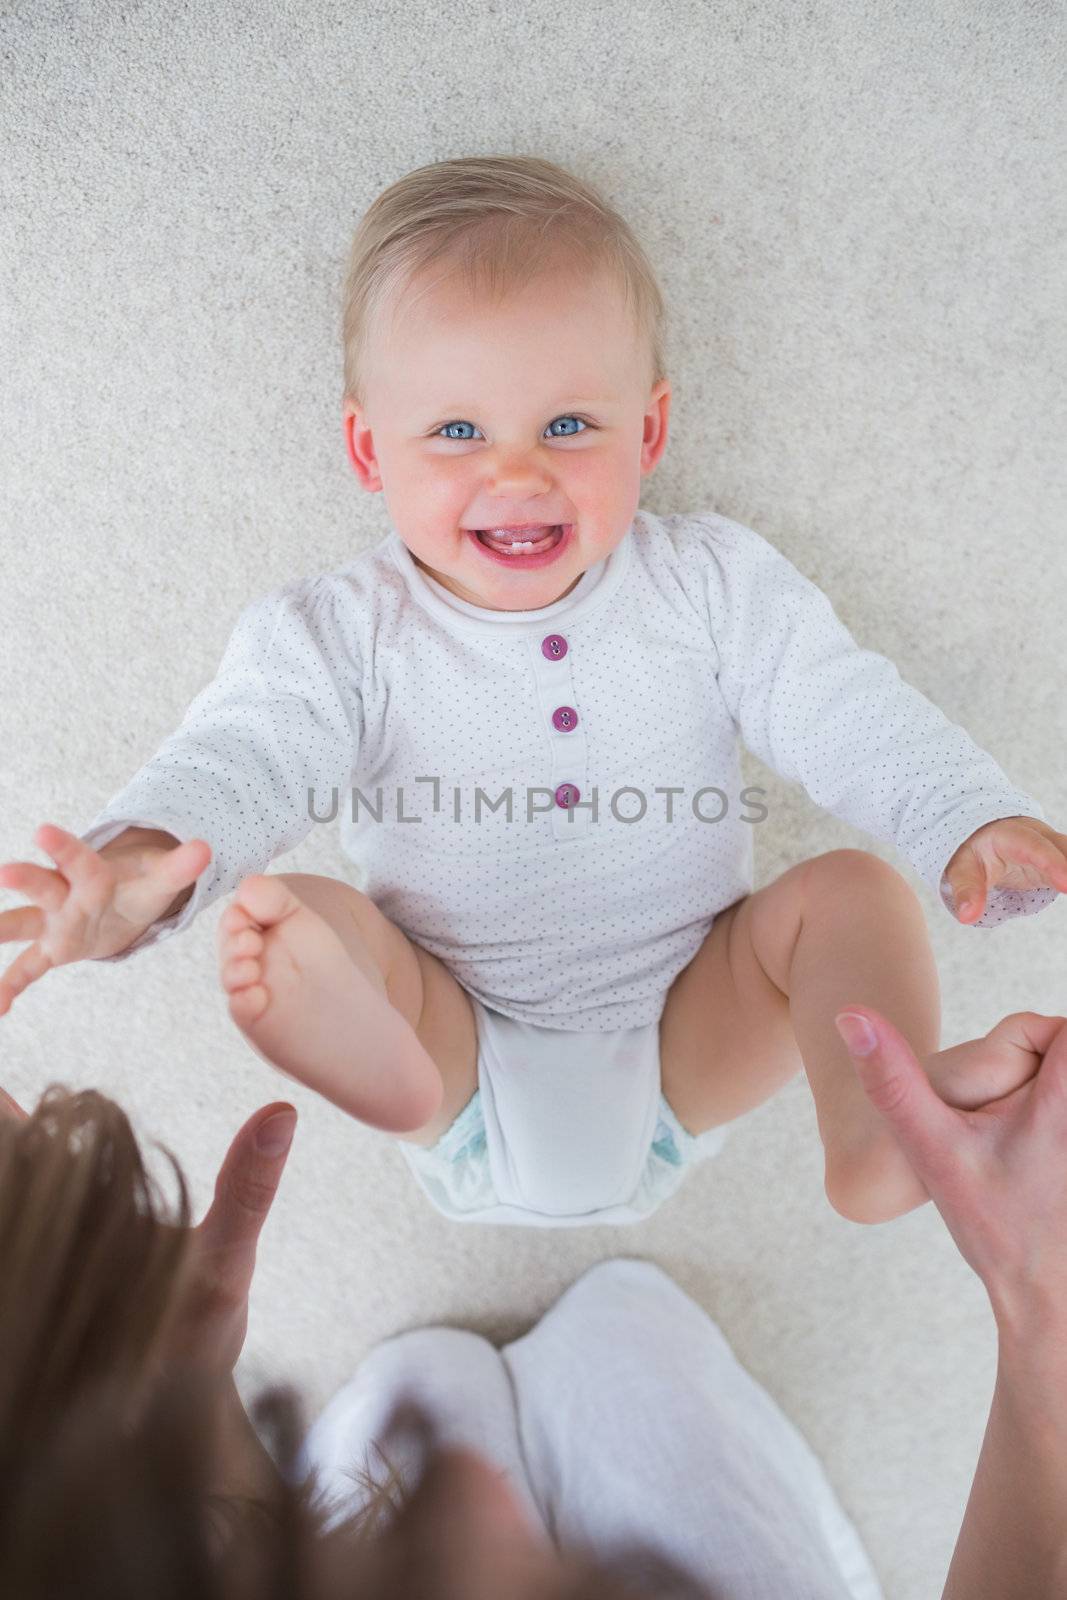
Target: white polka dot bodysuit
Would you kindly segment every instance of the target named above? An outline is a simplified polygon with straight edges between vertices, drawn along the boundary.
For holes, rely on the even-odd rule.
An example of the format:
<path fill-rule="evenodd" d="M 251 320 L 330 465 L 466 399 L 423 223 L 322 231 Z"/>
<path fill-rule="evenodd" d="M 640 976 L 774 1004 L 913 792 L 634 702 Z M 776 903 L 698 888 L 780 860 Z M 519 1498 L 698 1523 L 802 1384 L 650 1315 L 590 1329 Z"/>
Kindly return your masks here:
<path fill-rule="evenodd" d="M 1045 814 L 964 731 L 903 679 L 888 658 L 857 645 L 820 589 L 757 532 L 715 513 L 659 515 L 640 510 L 623 540 L 560 600 L 539 610 L 499 612 L 462 602 L 419 569 L 395 531 L 339 570 L 292 582 L 241 611 L 216 676 L 190 705 L 179 728 L 80 836 L 98 847 L 132 824 L 208 840 L 214 854 L 184 909 L 148 930 L 114 961 L 182 930 L 203 908 L 295 846 L 318 820 L 336 819 L 359 886 L 405 934 L 441 959 L 465 989 L 495 1011 L 550 1028 L 599 1033 L 658 1020 L 671 982 L 696 954 L 717 913 L 753 889 L 753 827 L 766 816 L 762 790 L 742 786 L 738 738 L 780 776 L 800 783 L 816 804 L 898 851 L 935 892 L 955 848 L 982 824 L 1003 816 Z M 1053 889 L 991 895 L 983 925 L 1038 910 L 1056 896 Z"/>

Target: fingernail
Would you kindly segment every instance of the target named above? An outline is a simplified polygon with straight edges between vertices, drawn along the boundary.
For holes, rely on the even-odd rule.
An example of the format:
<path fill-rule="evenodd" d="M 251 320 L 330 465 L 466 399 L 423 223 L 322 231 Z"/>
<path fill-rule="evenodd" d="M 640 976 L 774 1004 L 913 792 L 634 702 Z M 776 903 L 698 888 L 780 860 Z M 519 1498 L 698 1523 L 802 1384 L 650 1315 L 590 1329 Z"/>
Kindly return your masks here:
<path fill-rule="evenodd" d="M 844 1012 L 835 1016 L 835 1023 L 851 1054 L 861 1057 L 865 1057 L 873 1052 L 878 1042 L 877 1035 L 867 1019 L 855 1013 Z"/>
<path fill-rule="evenodd" d="M 258 1129 L 256 1135 L 256 1145 L 260 1152 L 269 1156 L 279 1156 L 289 1149 L 294 1135 L 297 1118 L 295 1109 L 272 1114 Z"/>

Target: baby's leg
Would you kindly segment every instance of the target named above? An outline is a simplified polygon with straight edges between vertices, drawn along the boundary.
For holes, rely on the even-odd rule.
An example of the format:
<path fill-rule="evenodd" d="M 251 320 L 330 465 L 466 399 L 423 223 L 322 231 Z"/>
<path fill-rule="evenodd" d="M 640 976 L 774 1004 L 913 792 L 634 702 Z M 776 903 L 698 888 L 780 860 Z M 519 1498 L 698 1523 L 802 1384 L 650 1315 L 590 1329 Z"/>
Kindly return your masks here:
<path fill-rule="evenodd" d="M 246 876 L 219 922 L 220 976 L 232 1017 L 259 1055 L 361 1120 L 418 1143 L 431 1143 L 464 1105 L 476 1088 L 476 1032 L 469 998 L 441 962 L 410 941 L 361 892 L 338 880 L 307 873 Z"/>
<path fill-rule="evenodd" d="M 937 1087 L 941 993 L 922 906 L 902 875 L 876 855 L 846 848 L 805 861 L 719 915 L 695 958 L 676 979 L 668 995 L 660 1028 L 663 1092 L 684 1126 L 694 1134 L 738 1115 L 769 1096 L 803 1065 L 811 1086 L 826 1159 L 826 1193 L 838 1211 L 855 1221 L 889 1221 L 928 1198 L 886 1123 L 867 1097 L 832 1018 L 851 1004 L 866 1004 L 886 1015 L 905 1036 Z"/>

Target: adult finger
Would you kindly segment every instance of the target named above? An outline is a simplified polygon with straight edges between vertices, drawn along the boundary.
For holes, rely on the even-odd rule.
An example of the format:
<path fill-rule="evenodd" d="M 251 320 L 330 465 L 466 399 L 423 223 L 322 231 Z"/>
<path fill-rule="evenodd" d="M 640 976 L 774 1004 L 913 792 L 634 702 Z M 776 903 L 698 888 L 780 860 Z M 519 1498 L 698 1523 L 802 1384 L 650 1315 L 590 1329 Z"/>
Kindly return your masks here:
<path fill-rule="evenodd" d="M 274 1199 L 289 1152 L 297 1120 L 295 1108 L 286 1103 L 275 1103 L 253 1114 L 233 1139 L 217 1175 L 213 1201 L 196 1231 L 202 1248 L 254 1259 L 255 1246 Z"/>
<path fill-rule="evenodd" d="M 941 1100 L 904 1036 L 881 1014 L 866 1007 L 853 1006 L 838 1014 L 834 1020 L 847 1046 L 863 1088 L 878 1111 L 885 1117 L 919 1179 L 924 1182 L 937 1202 L 928 1178 L 937 1179 L 958 1166 L 958 1147 L 967 1134 L 967 1126 L 960 1114 Z M 864 1022 L 874 1039 L 865 1039 Z"/>
<path fill-rule="evenodd" d="M 1035 1056 L 1037 1066 L 1050 1049 L 1054 1041 L 1067 1025 L 1067 1017 L 1026 1011 L 1007 1015 L 998 1021 L 989 1031 L 988 1037 L 996 1036 L 1008 1040 L 1012 1045 Z"/>
<path fill-rule="evenodd" d="M 1027 1012 L 1006 1020 L 1016 1024 L 1033 1049 L 1041 1051 L 1042 1057 L 1036 1088 L 1036 1094 L 1041 1116 L 1045 1118 L 1059 1118 L 1067 1133 L 1067 1017 Z"/>
<path fill-rule="evenodd" d="M 29 1113 L 4 1090 L 0 1087 L 0 1117 L 18 1120 L 28 1120 Z"/>

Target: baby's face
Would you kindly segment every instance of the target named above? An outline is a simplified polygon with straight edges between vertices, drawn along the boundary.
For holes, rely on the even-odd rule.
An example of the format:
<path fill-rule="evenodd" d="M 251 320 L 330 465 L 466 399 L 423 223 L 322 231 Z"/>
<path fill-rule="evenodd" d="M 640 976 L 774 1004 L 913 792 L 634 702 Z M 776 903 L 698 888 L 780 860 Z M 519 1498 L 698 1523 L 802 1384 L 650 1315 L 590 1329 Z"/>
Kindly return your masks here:
<path fill-rule="evenodd" d="M 349 402 L 344 407 L 351 459 L 365 489 L 384 492 L 391 522 L 419 566 L 461 599 L 494 610 L 526 610 L 546 606 L 570 591 L 587 568 L 610 553 L 625 535 L 638 508 L 641 477 L 652 470 L 666 445 L 670 381 L 648 388 L 648 350 L 631 325 L 620 288 L 576 266 L 561 264 L 498 307 L 470 306 L 461 278 L 415 285 L 393 325 L 372 337 L 364 410 Z M 524 566 L 486 549 L 475 532 L 524 524 L 565 528 L 565 536 L 547 561 Z"/>

